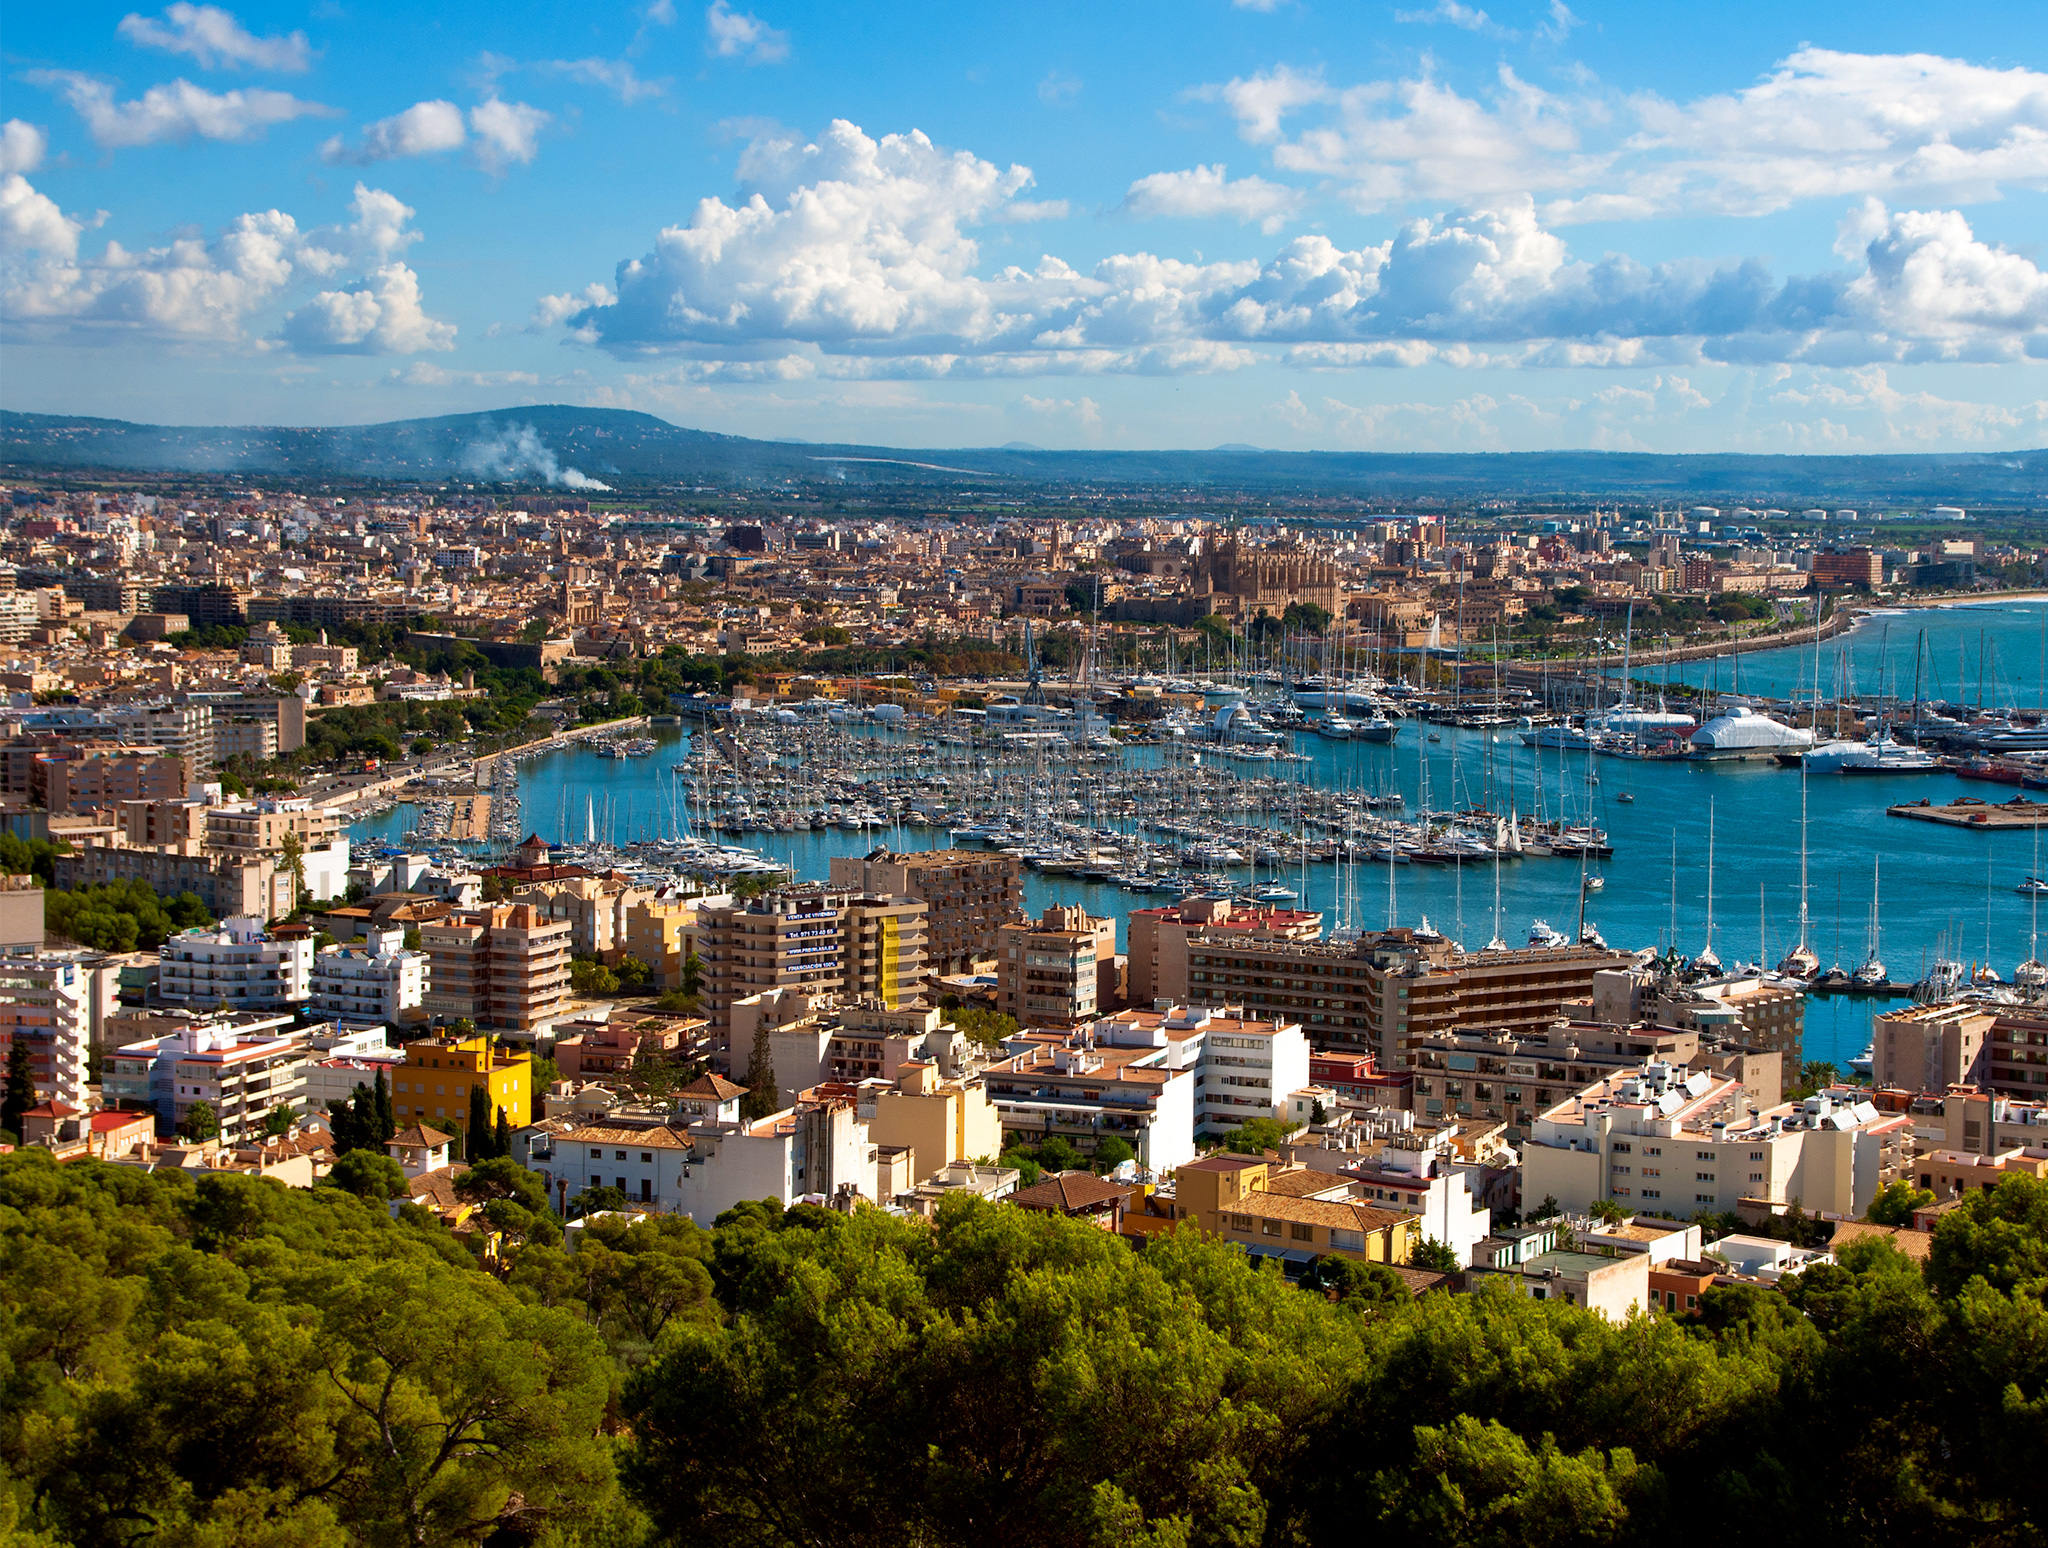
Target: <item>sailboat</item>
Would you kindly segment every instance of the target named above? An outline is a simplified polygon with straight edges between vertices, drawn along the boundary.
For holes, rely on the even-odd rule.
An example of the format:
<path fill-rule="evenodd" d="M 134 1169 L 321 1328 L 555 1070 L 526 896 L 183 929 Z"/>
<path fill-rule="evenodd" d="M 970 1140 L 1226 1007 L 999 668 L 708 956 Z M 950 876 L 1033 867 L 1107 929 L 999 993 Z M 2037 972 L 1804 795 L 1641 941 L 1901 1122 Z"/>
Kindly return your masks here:
<path fill-rule="evenodd" d="M 1713 947 L 1714 928 L 1714 888 L 1715 820 L 1714 803 L 1710 797 L 1707 897 L 1706 940 L 1702 950 L 1694 959 L 1694 967 L 1710 974 L 1721 972 L 1722 964 Z"/>
<path fill-rule="evenodd" d="M 1888 973 L 1885 965 L 1879 956 L 1880 935 L 1881 931 L 1879 893 L 1881 857 L 1873 857 L 1873 892 L 1869 924 L 1867 960 L 1852 974 L 1852 983 L 1868 988 L 1888 981 Z"/>
<path fill-rule="evenodd" d="M 2048 966 L 2038 958 L 2038 930 L 2039 892 L 2030 892 L 2030 943 L 2028 959 L 2017 966 L 2014 975 L 2014 984 L 2030 996 L 2037 995 L 2048 986 Z M 2034 874 L 2029 877 L 2029 881 L 2039 881 L 2039 863 L 2040 832 L 2037 825 L 2034 831 Z"/>
<path fill-rule="evenodd" d="M 1798 939 L 1795 945 L 1777 965 L 1778 974 L 1809 981 L 1820 969 L 1819 959 L 1809 945 L 1810 923 L 1808 901 L 1808 792 L 1807 769 L 1802 761 L 1800 776 L 1801 808 L 1800 898 Z"/>

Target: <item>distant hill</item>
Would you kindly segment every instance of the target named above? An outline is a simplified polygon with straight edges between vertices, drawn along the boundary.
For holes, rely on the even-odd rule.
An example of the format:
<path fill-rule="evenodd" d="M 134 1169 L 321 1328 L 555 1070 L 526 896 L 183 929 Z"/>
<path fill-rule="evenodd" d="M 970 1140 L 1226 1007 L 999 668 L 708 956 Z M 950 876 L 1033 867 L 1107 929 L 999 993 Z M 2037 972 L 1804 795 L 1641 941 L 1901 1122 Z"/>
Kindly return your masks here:
<path fill-rule="evenodd" d="M 872 485 L 1138 483 L 1297 493 L 1318 490 L 1401 497 L 1606 498 L 1709 503 L 1943 503 L 2011 507 L 2048 503 L 2048 451 L 1884 456 L 1661 455 L 1572 451 L 1498 454 L 1284 452 L 1231 445 L 1204 451 L 1047 451 L 1019 443 L 988 449 L 925 450 L 748 439 L 683 428 L 638 411 L 532 406 L 353 427 L 172 427 L 68 416 L 0 411 L 0 464 L 18 471 L 88 469 L 303 478 L 454 479 L 629 490 L 684 484 L 858 483 Z"/>

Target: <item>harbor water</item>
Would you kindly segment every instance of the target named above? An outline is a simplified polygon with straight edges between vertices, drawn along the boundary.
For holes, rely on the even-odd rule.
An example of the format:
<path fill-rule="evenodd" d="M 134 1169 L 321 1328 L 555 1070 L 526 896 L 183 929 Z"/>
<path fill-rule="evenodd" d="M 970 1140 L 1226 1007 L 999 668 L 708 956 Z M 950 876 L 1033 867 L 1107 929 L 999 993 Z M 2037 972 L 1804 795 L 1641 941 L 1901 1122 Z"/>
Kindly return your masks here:
<path fill-rule="evenodd" d="M 1773 763 L 1636 760 L 1527 749 L 1511 728 L 1468 730 L 1404 721 L 1393 744 L 1334 742 L 1302 732 L 1291 738 L 1304 762 L 1225 767 L 1319 789 L 1403 796 L 1406 815 L 1480 808 L 1589 823 L 1607 831 L 1613 858 L 1596 862 L 1534 857 L 1460 865 L 1295 863 L 1233 868 L 1232 882 L 1286 885 L 1333 925 L 1431 924 L 1474 949 L 1496 935 L 1520 946 L 1536 920 L 1575 936 L 1583 917 L 1615 948 L 1698 951 L 1710 941 L 1724 962 L 1776 962 L 1800 939 L 1802 777 Z M 2011 790 L 1941 774 L 1814 776 L 1805 781 L 1805 938 L 1825 966 L 1857 967 L 1875 949 L 1896 981 L 1917 980 L 1938 957 L 1992 965 L 2003 978 L 2034 951 L 2038 906 L 2015 887 L 2042 867 L 2033 831 L 1984 832 L 1887 817 L 1887 806 L 1926 797 L 1939 804 L 1963 794 L 2005 800 Z M 1823 692 L 1845 671 L 1855 691 L 1911 693 L 1914 654 L 1921 653 L 1924 694 L 1978 702 L 1977 669 L 1989 707 L 2033 706 L 2046 602 L 1884 613 L 1821 648 Z M 689 831 L 693 809 L 677 766 L 690 747 L 687 735 L 670 727 L 646 758 L 608 758 L 576 745 L 521 764 L 522 827 L 552 841 L 623 843 Z M 835 827 L 711 838 L 750 846 L 804 880 L 824 880 L 833 856 L 950 845 L 944 827 L 899 827 L 859 831 Z M 1807 1012 L 1807 1055 L 1845 1065 L 1869 1040 L 1869 1018 L 1885 1001 L 1811 998 Z M 1123 924 L 1130 910 L 1164 901 L 1070 875 L 1026 871 L 1027 907 L 1070 901 Z M 1813 650 L 1796 646 L 1740 657 L 1741 690 L 1782 696 L 1812 693 Z M 1215 752 L 1135 747 L 1121 755 L 1126 770 L 1217 759 Z M 412 820 L 401 806 L 352 829 L 357 844 L 397 842 Z M 913 770 L 921 754 L 913 738 L 867 726 L 844 733 L 902 752 L 884 766 Z M 1734 692 L 1738 669 L 1729 661 L 1687 664 L 1686 678 Z M 1070 793 L 1117 782 L 1118 766 L 1090 766 L 1060 774 Z"/>

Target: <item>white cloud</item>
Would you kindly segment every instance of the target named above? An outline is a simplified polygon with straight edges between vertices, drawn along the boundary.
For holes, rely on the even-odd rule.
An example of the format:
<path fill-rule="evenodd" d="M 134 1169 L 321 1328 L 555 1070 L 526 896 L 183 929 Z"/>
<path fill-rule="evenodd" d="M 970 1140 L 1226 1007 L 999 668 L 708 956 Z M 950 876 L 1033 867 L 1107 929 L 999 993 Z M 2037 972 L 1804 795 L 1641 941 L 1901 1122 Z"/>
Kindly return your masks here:
<path fill-rule="evenodd" d="M 13 174 L 33 172 L 39 168 L 47 152 L 47 133 L 40 127 L 18 119 L 10 119 L 0 126 L 0 174 Z"/>
<path fill-rule="evenodd" d="M 1036 91 L 1041 101 L 1053 106 L 1062 106 L 1078 97 L 1084 87 L 1081 79 L 1068 71 L 1053 69 L 1039 82 Z"/>
<path fill-rule="evenodd" d="M 712 52 L 719 57 L 742 59 L 750 63 L 775 63 L 787 57 L 789 50 L 788 33 L 771 27 L 752 14 L 734 11 L 727 0 L 714 0 L 705 13 L 708 44 Z"/>
<path fill-rule="evenodd" d="M 511 163 L 530 164 L 537 153 L 539 132 L 552 118 L 547 112 L 523 103 L 508 103 L 494 97 L 470 110 L 469 123 L 478 140 L 478 156 L 485 169 L 495 174 L 502 172 Z"/>
<path fill-rule="evenodd" d="M 1090 397 L 1051 399 L 1024 394 L 1018 401 L 1017 407 L 1027 414 L 1051 423 L 1071 425 L 1084 438 L 1092 441 L 1101 439 L 1103 424 L 1099 405 Z"/>
<path fill-rule="evenodd" d="M 568 292 L 540 296 L 525 331 L 539 333 L 558 325 L 571 316 L 586 309 L 613 305 L 618 297 L 608 286 L 593 281 L 580 292 Z"/>
<path fill-rule="evenodd" d="M 1569 9 L 1564 0 L 1551 0 L 1548 19 L 1536 27 L 1535 32 L 1538 39 L 1548 42 L 1561 43 L 1567 39 L 1572 29 L 1584 25 L 1583 19 L 1579 18 Z"/>
<path fill-rule="evenodd" d="M 1127 192 L 1123 206 L 1139 217 L 1228 218 L 1243 223 L 1257 222 L 1267 234 L 1274 234 L 1307 202 L 1301 191 L 1252 176 L 1229 182 L 1224 163 L 1181 171 L 1156 173 L 1134 181 Z"/>
<path fill-rule="evenodd" d="M 436 153 L 461 148 L 467 141 L 462 110 L 451 102 L 437 99 L 419 102 L 399 113 L 366 126 L 360 146 L 350 148 L 342 136 L 331 137 L 321 148 L 322 159 L 331 163 L 367 164 L 390 159 Z"/>
<path fill-rule="evenodd" d="M 1276 10 L 1283 0 L 1232 0 L 1232 7 L 1264 13 L 1270 13 Z"/>
<path fill-rule="evenodd" d="M 283 342 L 308 352 L 406 352 L 450 347 L 454 329 L 424 315 L 415 275 L 393 257 L 418 237 L 407 225 L 413 211 L 386 192 L 356 184 L 350 224 L 303 232 L 291 215 L 275 210 L 238 216 L 210 243 L 193 236 L 139 251 L 112 242 L 94 259 L 76 256 L 77 224 L 60 229 L 54 205 L 43 208 L 21 201 L 14 177 L 0 185 L 0 229 L 40 250 L 40 257 L 8 267 L 0 308 L 11 329 L 38 333 L 119 331 L 172 340 L 247 344 L 251 319 L 302 280 L 326 279 L 356 265 L 367 269 L 364 279 L 323 292 L 287 319 Z"/>
<path fill-rule="evenodd" d="M 385 386 L 416 386 L 434 388 L 453 386 L 465 386 L 481 388 L 511 386 L 534 387 L 541 383 L 539 374 L 523 371 L 461 371 L 451 370 L 429 361 L 418 360 L 403 368 L 393 368 L 382 381 Z"/>
<path fill-rule="evenodd" d="M 249 67 L 294 74 L 310 68 L 312 52 L 303 31 L 284 36 L 256 37 L 243 28 L 232 13 L 212 5 L 194 5 L 181 0 L 164 11 L 167 24 L 132 13 L 123 18 L 116 30 L 134 45 L 192 57 L 203 69 Z"/>
<path fill-rule="evenodd" d="M 68 258 L 75 255 L 81 224 L 64 216 L 57 204 L 31 186 L 17 171 L 0 176 L 0 252 L 36 252 L 55 257 Z"/>
<path fill-rule="evenodd" d="M 1843 227 L 1844 269 L 1779 282 L 1760 262 L 1641 264 L 1619 255 L 1579 261 L 1526 195 L 1497 198 L 1489 208 L 1409 221 L 1382 243 L 1346 250 L 1321 233 L 1296 237 L 1265 262 L 1190 262 L 1143 252 L 1106 256 L 1084 272 L 1051 255 L 983 276 L 971 228 L 999 220 L 1030 184 L 1030 172 L 939 149 L 920 133 L 872 139 L 842 120 L 812 144 L 781 134 L 753 142 L 740 158 L 746 201 L 701 200 L 688 223 L 663 229 L 647 256 L 618 266 L 615 297 L 546 298 L 545 317 L 622 356 L 671 353 L 731 364 L 800 356 L 818 375 L 950 376 L 1230 370 L 1277 352 L 1296 365 L 1325 369 L 1419 365 L 1611 368 L 1795 360 L 1841 365 L 1910 360 L 2008 360 L 2048 354 L 2048 278 L 2030 259 L 1978 242 L 1961 214 L 1859 207 Z M 1234 186 L 1219 168 L 1151 187 L 1159 208 L 1222 209 Z"/>
<path fill-rule="evenodd" d="M 1467 97 L 1429 75 L 1341 87 L 1284 67 L 1200 89 L 1192 96 L 1224 103 L 1248 143 L 1269 146 L 1276 169 L 1323 178 L 1362 211 L 1414 202 L 1471 204 L 1523 192 L 1553 196 L 1543 213 L 1550 224 L 1707 213 L 1755 216 L 1812 199 L 1931 197 L 1965 201 L 1995 197 L 2003 187 L 2048 188 L 2048 73 L 2021 67 L 1995 69 L 1931 55 L 1862 55 L 1808 48 L 1794 52 L 1757 85 L 1680 104 L 1647 93 L 1620 100 L 1591 87 L 1565 93 L 1545 92 L 1502 66 L 1490 91 Z M 1556 4 L 1543 35 L 1559 41 L 1578 20 Z"/>
<path fill-rule="evenodd" d="M 281 336 L 300 354 L 408 354 L 427 350 L 444 351 L 455 348 L 455 326 L 426 316 L 416 274 L 403 263 L 391 262 L 372 270 L 366 277 L 343 289 L 322 292 L 285 318 Z"/>
<path fill-rule="evenodd" d="M 271 125 L 309 116 L 333 116 L 337 110 L 274 90 L 255 88 L 213 94 L 182 79 L 149 88 L 139 100 L 116 102 L 113 85 L 77 71 L 36 70 L 23 78 L 59 90 L 84 121 L 96 142 L 106 148 L 131 147 L 198 137 L 228 142 L 258 138 Z"/>
<path fill-rule="evenodd" d="M 1438 4 L 1429 11 L 1394 11 L 1396 22 L 1432 24 L 1441 22 L 1466 31 L 1499 35 L 1505 30 L 1493 23 L 1485 11 L 1462 4 L 1459 0 L 1438 0 Z"/>
<path fill-rule="evenodd" d="M 642 100 L 664 95 L 669 83 L 667 78 L 651 79 L 640 78 L 630 61 L 592 57 L 576 60 L 556 60 L 545 67 L 583 84 L 599 86 L 611 91 L 627 106 Z"/>

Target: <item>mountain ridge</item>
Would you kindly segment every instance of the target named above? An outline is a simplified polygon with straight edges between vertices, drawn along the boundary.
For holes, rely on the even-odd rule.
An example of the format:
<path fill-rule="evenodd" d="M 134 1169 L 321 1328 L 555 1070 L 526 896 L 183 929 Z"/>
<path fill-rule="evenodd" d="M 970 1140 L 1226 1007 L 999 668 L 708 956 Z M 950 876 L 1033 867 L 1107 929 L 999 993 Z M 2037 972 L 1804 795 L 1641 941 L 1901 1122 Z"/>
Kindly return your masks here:
<path fill-rule="evenodd" d="M 1051 451 L 1021 446 L 933 449 L 750 439 L 680 426 L 639 410 L 532 405 L 355 426 L 165 426 L 105 418 L 0 410 L 0 464 L 16 471 L 104 470 L 201 475 L 497 481 L 603 490 L 681 483 L 958 484 L 963 479 L 1000 483 L 1187 483 L 1272 491 L 1322 489 L 1389 495 L 1431 493 L 1453 498 L 1520 497 L 1807 500 L 2035 504 L 2048 500 L 2048 450 L 1834 455 L 1561 451 L 1479 453 L 1278 451 L 1231 445 L 1203 450 Z"/>

